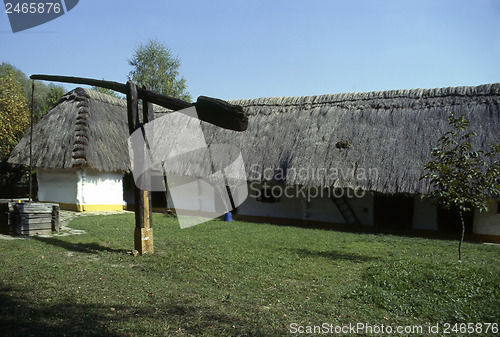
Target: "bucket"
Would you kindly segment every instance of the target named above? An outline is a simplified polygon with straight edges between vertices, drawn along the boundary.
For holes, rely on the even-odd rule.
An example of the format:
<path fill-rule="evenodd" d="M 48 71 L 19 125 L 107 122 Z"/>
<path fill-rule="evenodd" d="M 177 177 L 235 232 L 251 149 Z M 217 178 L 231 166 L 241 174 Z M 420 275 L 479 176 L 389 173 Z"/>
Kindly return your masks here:
<path fill-rule="evenodd" d="M 224 215 L 224 221 L 231 222 L 232 220 L 232 213 L 230 212 L 226 213 Z"/>

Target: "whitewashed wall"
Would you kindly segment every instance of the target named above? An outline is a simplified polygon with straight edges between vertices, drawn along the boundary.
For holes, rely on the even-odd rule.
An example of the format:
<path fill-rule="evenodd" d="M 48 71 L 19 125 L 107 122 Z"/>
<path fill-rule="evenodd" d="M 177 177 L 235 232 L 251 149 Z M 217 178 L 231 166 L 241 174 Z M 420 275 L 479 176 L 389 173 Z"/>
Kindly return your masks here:
<path fill-rule="evenodd" d="M 80 177 L 79 182 L 79 194 L 77 198 L 82 205 L 116 205 L 123 206 L 123 174 L 121 173 L 100 172 L 92 170 L 80 170 L 78 172 Z"/>
<path fill-rule="evenodd" d="M 330 198 L 326 197 L 318 197 L 311 200 L 309 204 L 309 219 L 315 221 L 329 222 L 338 223 L 343 223 L 344 219 L 340 213 L 338 209 Z"/>
<path fill-rule="evenodd" d="M 348 198 L 348 201 L 352 208 L 362 225 L 374 225 L 374 196 L 372 192 L 367 192 L 361 197 L 356 197 Z"/>
<path fill-rule="evenodd" d="M 321 195 L 315 198 L 311 198 L 309 207 L 310 213 L 309 220 L 337 223 L 345 223 L 344 219 L 337 207 L 331 199 L 332 192 L 329 193 L 326 188 Z M 339 197 L 345 196 L 354 213 L 358 218 L 362 225 L 373 225 L 373 194 L 368 192 L 364 193 L 354 193 L 353 190 L 344 189 L 343 193 L 337 192 L 335 195 Z"/>
<path fill-rule="evenodd" d="M 64 204 L 71 206 L 78 210 L 116 210 L 123 208 L 123 174 L 119 173 L 98 172 L 93 170 L 71 169 L 59 170 L 61 169 L 37 169 L 38 191 L 38 200 L 44 202 L 54 202 Z"/>
<path fill-rule="evenodd" d="M 39 168 L 35 171 L 37 172 L 38 192 L 38 200 L 44 202 L 54 202 L 72 204 L 78 204 L 77 195 L 79 177 L 77 171 L 77 170 L 68 169 L 64 170 L 54 169 L 43 169 Z"/>
<path fill-rule="evenodd" d="M 288 218 L 302 219 L 303 217 L 302 202 L 300 198 L 289 198 L 282 196 L 279 198 L 279 202 L 272 203 L 268 203 L 257 201 L 256 199 L 260 192 L 261 185 L 256 183 L 250 183 L 249 186 L 248 197 L 238 208 L 238 214 L 260 216 L 265 217 Z M 280 192 L 276 188 L 273 192 L 269 191 L 269 194 L 274 193 L 274 195 L 279 196 Z M 293 191 L 289 191 L 291 195 Z"/>
<path fill-rule="evenodd" d="M 199 211 L 213 213 L 217 211 L 214 203 L 215 193 L 213 187 L 209 184 L 200 179 L 188 177 L 172 176 L 171 178 L 167 177 L 167 181 L 169 189 L 168 197 L 169 206 L 177 209 L 195 211 Z M 227 203 L 230 209 L 230 206 L 229 200 Z M 222 193 L 227 193 L 225 189 Z M 177 193 L 173 190 L 177 189 Z M 173 196 L 170 192 L 174 192 Z"/>
<path fill-rule="evenodd" d="M 474 215 L 473 234 L 491 235 L 500 236 L 500 214 L 496 212 L 498 208 L 497 203 L 500 202 L 500 199 L 496 199 L 488 204 L 488 212 L 483 212 L 475 211 Z"/>
<path fill-rule="evenodd" d="M 437 215 L 437 206 L 432 200 L 424 198 L 423 199 L 417 196 L 414 198 L 413 221 L 413 229 L 434 230 L 438 230 Z"/>
<path fill-rule="evenodd" d="M 300 187 L 290 186 L 285 190 L 285 186 L 277 186 L 275 190 L 271 188 L 269 195 L 279 196 L 279 202 L 269 203 L 257 201 L 256 198 L 260 192 L 262 185 L 255 183 L 249 183 L 249 196 L 245 202 L 238 207 L 238 214 L 245 215 L 250 215 L 275 218 L 286 218 L 335 223 L 344 223 L 345 221 L 338 209 L 331 199 L 328 190 L 302 189 Z M 369 225 L 373 224 L 373 196 L 370 192 L 362 195 L 355 195 L 352 190 L 343 192 L 349 203 L 363 225 Z M 282 191 L 278 191 L 281 187 Z"/>

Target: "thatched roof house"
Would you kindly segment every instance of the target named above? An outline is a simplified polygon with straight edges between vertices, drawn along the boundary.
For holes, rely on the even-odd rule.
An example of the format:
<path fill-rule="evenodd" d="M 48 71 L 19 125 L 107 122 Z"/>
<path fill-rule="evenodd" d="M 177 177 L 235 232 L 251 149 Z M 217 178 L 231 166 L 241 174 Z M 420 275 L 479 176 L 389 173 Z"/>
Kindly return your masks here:
<path fill-rule="evenodd" d="M 220 129 L 202 122 L 207 144 L 227 143 L 239 146 L 245 163 L 249 181 L 261 183 L 267 180 L 287 186 L 304 186 L 322 188 L 360 189 L 369 193 L 363 197 L 350 200 L 352 210 L 363 225 L 377 223 L 377 206 L 391 209 L 391 201 L 381 199 L 378 193 L 422 195 L 430 192 L 428 183 L 419 179 L 423 172 L 423 167 L 430 159 L 430 150 L 447 129 L 449 112 L 466 115 L 471 120 L 471 128 L 479 134 L 476 140 L 481 147 L 486 147 L 488 143 L 500 143 L 500 83 L 470 87 L 400 90 L 298 97 L 283 97 L 237 100 L 230 103 L 241 105 L 249 118 L 249 129 L 242 133 Z M 40 170 L 71 170 L 93 172 L 111 172 L 117 176 L 129 170 L 129 164 L 126 140 L 128 136 L 125 101 L 88 90 L 78 88 L 64 96 L 60 103 L 34 126 L 34 164 Z M 279 217 L 296 218 L 308 221 L 344 222 L 342 215 L 329 199 L 303 202 L 297 198 L 282 198 L 271 207 L 270 203 L 247 199 L 238 212 L 267 217 Z M 429 216 L 421 217 L 421 209 L 431 210 L 431 205 L 411 196 L 413 228 L 435 229 L 439 226 L 436 219 L 429 225 L 429 218 L 435 218 L 438 211 L 433 210 Z M 26 136 L 11 154 L 10 162 L 28 164 L 27 140 Z M 487 220 L 488 231 L 500 220 L 496 214 L 495 220 Z"/>
<path fill-rule="evenodd" d="M 128 128 L 126 121 L 126 101 L 90 90 L 77 88 L 62 97 L 55 107 L 33 126 L 33 164 L 37 171 L 39 200 L 59 202 L 63 208 L 79 210 L 123 209 L 123 173 L 129 170 L 127 143 Z M 10 163 L 29 165 L 29 134 L 27 133 L 12 152 L 9 159 Z"/>
<path fill-rule="evenodd" d="M 105 172 L 123 172 L 128 171 L 129 167 L 127 144 L 128 131 L 126 115 L 126 101 L 93 91 L 77 88 L 62 97 L 55 107 L 33 126 L 33 165 L 38 168 L 51 169 L 69 169 L 79 167 L 84 167 Z M 29 165 L 29 135 L 23 137 L 12 153 L 8 162 Z"/>

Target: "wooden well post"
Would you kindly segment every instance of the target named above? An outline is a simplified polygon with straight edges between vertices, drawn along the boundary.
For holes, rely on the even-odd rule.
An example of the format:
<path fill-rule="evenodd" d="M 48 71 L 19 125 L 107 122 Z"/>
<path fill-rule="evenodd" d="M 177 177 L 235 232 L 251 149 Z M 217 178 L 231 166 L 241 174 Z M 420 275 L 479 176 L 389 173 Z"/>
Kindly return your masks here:
<path fill-rule="evenodd" d="M 152 216 L 152 205 L 151 192 L 139 189 L 135 183 L 134 185 L 135 209 L 135 218 L 134 247 L 141 255 L 154 252 L 153 239 Z M 133 81 L 127 81 L 127 110 L 129 133 L 131 134 L 138 129 L 143 128 L 144 124 L 148 123 L 154 119 L 153 109 L 151 103 L 143 100 L 143 123 L 140 122 L 139 114 L 137 86 Z M 139 156 L 145 156 L 145 153 L 134 153 L 134 162 L 143 161 Z M 147 176 L 141 179 L 150 179 Z M 148 142 L 145 142 L 147 147 Z"/>

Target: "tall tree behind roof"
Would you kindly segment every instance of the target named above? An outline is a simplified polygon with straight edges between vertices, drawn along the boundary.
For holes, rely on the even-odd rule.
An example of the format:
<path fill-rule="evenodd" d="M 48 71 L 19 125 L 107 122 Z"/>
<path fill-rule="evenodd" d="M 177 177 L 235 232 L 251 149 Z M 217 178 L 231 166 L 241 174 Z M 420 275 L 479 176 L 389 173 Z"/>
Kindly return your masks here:
<path fill-rule="evenodd" d="M 37 120 L 47 113 L 52 107 L 62 96 L 66 91 L 63 86 L 50 83 L 47 85 L 42 81 L 35 81 L 35 88 L 33 100 L 34 100 L 34 119 Z M 13 74 L 21 84 L 24 95 L 28 101 L 29 105 L 31 105 L 32 95 L 32 82 L 23 72 L 11 64 L 4 62 L 0 63 L 0 76 L 5 76 L 9 73 Z"/>
<path fill-rule="evenodd" d="M 94 86 L 90 88 L 93 90 L 116 98 L 124 98 L 121 96 L 115 91 L 111 89 L 99 87 L 98 86 Z M 104 78 L 103 79 L 104 81 Z"/>
<path fill-rule="evenodd" d="M 181 60 L 177 57 L 172 55 L 171 50 L 163 43 L 155 39 L 150 39 L 147 43 L 141 44 L 135 49 L 133 57 L 128 60 L 129 64 L 135 68 L 129 74 L 129 79 L 133 80 L 140 85 L 145 85 L 151 90 L 171 97 L 175 97 L 190 102 L 192 98 L 187 91 L 186 81 L 184 77 L 180 75 L 178 70 L 181 64 Z"/>
<path fill-rule="evenodd" d="M 22 84 L 17 75 L 13 70 L 7 70 L 0 75 L 0 159 L 6 159 L 12 150 L 21 138 L 26 128 L 29 124 L 29 111 L 28 102 L 23 92 Z"/>

